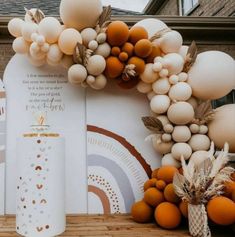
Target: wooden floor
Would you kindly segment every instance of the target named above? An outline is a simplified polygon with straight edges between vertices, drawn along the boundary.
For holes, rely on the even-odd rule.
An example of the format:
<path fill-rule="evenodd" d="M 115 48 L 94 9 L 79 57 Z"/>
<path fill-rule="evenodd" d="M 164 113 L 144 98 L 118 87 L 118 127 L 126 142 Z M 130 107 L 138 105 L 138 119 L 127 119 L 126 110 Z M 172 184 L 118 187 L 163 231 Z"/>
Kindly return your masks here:
<path fill-rule="evenodd" d="M 71 216 L 67 217 L 67 229 L 65 233 L 60 236 L 65 237 L 185 237 L 189 237 L 187 226 L 183 225 L 180 229 L 172 231 L 167 231 L 159 228 L 155 223 L 149 224 L 138 224 L 133 221 L 130 216 L 126 215 L 110 216 L 99 215 L 91 216 L 86 216 Z M 15 218 L 12 216 L 6 216 L 4 217 L 0 217 L 0 237 L 15 237 L 19 236 L 14 232 L 15 226 Z M 233 232 L 227 227 L 222 228 L 214 230 L 212 237 L 229 237 L 235 236 Z"/>

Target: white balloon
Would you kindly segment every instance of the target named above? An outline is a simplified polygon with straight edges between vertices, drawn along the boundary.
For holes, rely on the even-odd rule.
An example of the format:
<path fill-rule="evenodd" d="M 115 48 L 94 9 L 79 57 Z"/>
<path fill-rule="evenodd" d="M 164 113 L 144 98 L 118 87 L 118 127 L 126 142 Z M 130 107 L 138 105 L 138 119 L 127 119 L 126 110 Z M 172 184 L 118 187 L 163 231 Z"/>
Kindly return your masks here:
<path fill-rule="evenodd" d="M 208 136 L 200 134 L 197 134 L 193 135 L 189 141 L 189 145 L 190 145 L 193 151 L 204 151 L 202 150 L 206 151 L 209 150 L 210 146 L 210 140 Z"/>
<path fill-rule="evenodd" d="M 164 155 L 161 161 L 162 166 L 173 166 L 177 168 L 180 168 L 181 167 L 181 163 L 175 159 L 173 157 L 171 153 L 167 153 L 169 154 Z"/>
<path fill-rule="evenodd" d="M 21 32 L 24 39 L 29 42 L 32 42 L 31 36 L 33 33 L 37 33 L 38 27 L 39 26 L 35 23 L 29 22 L 27 22 L 23 24 L 22 27 L 22 32 Z"/>
<path fill-rule="evenodd" d="M 26 41 L 22 38 L 24 37 L 20 37 L 16 38 L 13 42 L 13 46 L 12 44 L 13 49 L 16 53 L 23 54 L 25 54 L 29 52 L 29 50 L 30 44 Z"/>
<path fill-rule="evenodd" d="M 189 71 L 188 74 L 189 77 L 188 82 L 192 88 L 193 92 L 193 95 L 197 98 L 204 100 L 212 100 L 220 98 L 228 94 L 231 90 L 235 88 L 235 64 L 233 58 L 227 54 L 219 51 L 209 51 L 198 54 L 195 62 Z"/>
<path fill-rule="evenodd" d="M 186 143 L 175 143 L 172 147 L 171 151 L 173 158 L 179 161 L 180 161 L 182 156 L 183 156 L 184 159 L 187 160 L 189 159 L 192 153 L 192 148 Z"/>
<path fill-rule="evenodd" d="M 105 43 L 99 45 L 94 54 L 104 56 L 102 57 L 106 58 L 110 55 L 111 49 L 110 45 L 109 44 L 105 42 Z"/>
<path fill-rule="evenodd" d="M 83 44 L 87 47 L 90 41 L 95 40 L 97 36 L 97 32 L 92 28 L 85 28 L 85 29 L 81 31 L 82 40 Z"/>
<path fill-rule="evenodd" d="M 164 60 L 167 61 L 166 69 L 167 68 L 169 72 L 169 75 L 177 74 L 181 72 L 183 70 L 184 64 L 184 60 L 180 54 L 174 53 L 170 53 L 164 56 Z"/>
<path fill-rule="evenodd" d="M 97 90 L 101 90 L 102 89 L 106 86 L 107 82 L 107 81 L 106 77 L 102 74 L 100 75 L 95 78 L 95 82 L 90 85 L 93 89 Z"/>
<path fill-rule="evenodd" d="M 156 113 L 158 114 L 162 114 L 166 112 L 168 109 L 170 105 L 170 100 L 168 96 L 166 95 L 157 95 L 153 97 L 150 103 L 151 110 Z"/>
<path fill-rule="evenodd" d="M 33 42 L 30 47 L 30 51 L 35 52 L 33 53 L 38 53 L 40 50 L 40 48 L 37 43 Z"/>
<path fill-rule="evenodd" d="M 76 65 L 73 65 L 69 68 L 68 73 L 68 79 L 71 84 L 77 84 L 81 83 L 85 81 L 87 77 L 87 72 L 86 68 L 82 65 L 78 64 L 74 64 Z"/>
<path fill-rule="evenodd" d="M 22 19 L 18 18 L 14 18 L 10 20 L 8 24 L 8 29 L 11 35 L 17 38 L 18 37 L 22 36 L 22 27 L 24 23 L 24 21 Z"/>
<path fill-rule="evenodd" d="M 181 82 L 177 83 L 178 84 L 172 86 L 169 92 L 169 96 L 174 102 L 174 100 L 179 101 L 186 101 L 190 98 L 192 94 L 192 90 L 189 84 L 188 84 L 184 82 Z"/>
<path fill-rule="evenodd" d="M 52 44 L 54 45 L 51 45 L 47 54 L 47 58 L 51 61 L 53 62 L 57 62 L 61 60 L 63 56 L 63 54 L 58 45 L 56 44 Z"/>
<path fill-rule="evenodd" d="M 153 91 L 157 94 L 167 94 L 171 86 L 168 80 L 168 78 L 160 78 L 160 79 L 153 83 L 152 86 Z"/>
<path fill-rule="evenodd" d="M 140 81 L 137 86 L 137 90 L 141 93 L 145 93 L 144 94 L 148 93 L 152 91 L 152 87 L 151 84 L 143 82 L 144 81 Z"/>
<path fill-rule="evenodd" d="M 102 74 L 105 69 L 106 65 L 106 61 L 105 60 L 102 56 L 98 55 L 94 55 L 92 56 L 88 59 L 87 66 L 87 70 L 89 73 L 90 74 L 94 76 L 98 76 L 98 75 Z"/>
<path fill-rule="evenodd" d="M 141 26 L 145 28 L 145 29 L 148 33 L 148 37 L 151 38 L 153 35 L 162 30 L 168 28 L 166 24 L 160 20 L 153 18 L 148 18 L 143 20 L 142 20 L 136 23 L 133 27 L 137 26 Z"/>
<path fill-rule="evenodd" d="M 95 27 L 98 19 L 103 10 L 102 6 L 102 2 L 99 0 L 62 0 L 60 6 L 60 16 L 64 24 L 68 27 L 74 28 L 78 30 L 82 30 L 82 29 L 90 27 L 91 28 Z"/>
<path fill-rule="evenodd" d="M 52 17 L 45 17 L 39 24 L 39 28 L 38 30 L 41 35 L 43 35 L 48 43 L 52 44 L 57 42 L 60 35 L 62 31 L 62 28 L 60 23 L 56 18 Z"/>
<path fill-rule="evenodd" d="M 145 82 L 146 83 L 152 83 L 156 81 L 159 77 L 158 73 L 154 72 L 152 66 L 153 68 L 153 64 L 151 63 L 147 63 L 149 64 L 146 64 L 144 72 L 140 75 L 141 80 Z"/>

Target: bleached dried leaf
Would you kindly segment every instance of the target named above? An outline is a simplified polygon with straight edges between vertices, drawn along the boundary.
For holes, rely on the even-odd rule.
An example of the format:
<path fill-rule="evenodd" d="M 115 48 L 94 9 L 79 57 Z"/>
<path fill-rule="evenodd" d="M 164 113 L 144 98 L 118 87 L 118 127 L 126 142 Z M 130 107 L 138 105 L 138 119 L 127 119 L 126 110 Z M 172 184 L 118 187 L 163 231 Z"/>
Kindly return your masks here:
<path fill-rule="evenodd" d="M 148 116 L 144 117 L 142 117 L 142 120 L 146 128 L 152 131 L 153 131 L 158 134 L 162 134 L 164 133 L 163 126 L 162 122 L 158 119 L 154 117 Z"/>
<path fill-rule="evenodd" d="M 100 16 L 97 24 L 96 29 L 97 33 L 104 32 L 107 27 L 111 22 L 111 17 L 112 9 L 110 5 L 106 7 L 104 7 L 103 11 Z"/>
<path fill-rule="evenodd" d="M 186 72 L 188 72 L 196 60 L 197 54 L 197 50 L 198 52 L 197 48 L 196 43 L 194 40 L 189 47 L 186 57 L 185 63 L 183 71 Z"/>
<path fill-rule="evenodd" d="M 152 42 L 155 40 L 160 38 L 165 34 L 171 31 L 171 29 L 169 28 L 165 28 L 155 33 L 149 40 Z"/>
<path fill-rule="evenodd" d="M 33 12 L 31 11 L 26 8 L 24 8 L 26 12 L 31 18 L 31 20 L 37 24 L 38 24 L 40 23 L 42 19 L 46 18 L 45 17 L 44 13 L 39 9 L 36 9 L 35 13 L 31 13 Z"/>
<path fill-rule="evenodd" d="M 88 60 L 93 53 L 93 51 L 89 49 L 88 49 L 82 44 L 78 42 L 77 45 L 74 50 L 73 57 L 75 63 L 81 64 L 86 67 Z"/>

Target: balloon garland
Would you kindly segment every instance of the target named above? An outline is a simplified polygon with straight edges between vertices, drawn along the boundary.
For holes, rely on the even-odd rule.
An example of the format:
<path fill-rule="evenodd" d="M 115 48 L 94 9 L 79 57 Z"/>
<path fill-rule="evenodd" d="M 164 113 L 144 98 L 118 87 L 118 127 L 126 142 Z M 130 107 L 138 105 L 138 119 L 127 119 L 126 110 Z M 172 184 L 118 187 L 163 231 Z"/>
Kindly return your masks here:
<path fill-rule="evenodd" d="M 71 84 L 79 84 L 84 87 L 88 86 L 96 90 L 100 90 L 104 88 L 109 80 L 116 80 L 119 86 L 125 89 L 136 87 L 139 92 L 146 94 L 150 102 L 152 116 L 142 118 L 145 126 L 154 133 L 148 137 L 157 152 L 163 155 L 161 168 L 153 172 L 152 178 L 145 183 L 144 192 L 144 200 L 133 205 L 132 214 L 135 220 L 139 222 L 150 221 L 155 208 L 155 217 L 159 225 L 168 229 L 177 227 L 181 219 L 181 212 L 186 218 L 187 214 L 187 205 L 176 196 L 172 182 L 174 175 L 185 161 L 196 167 L 206 161 L 210 154 L 211 140 L 215 143 L 217 148 L 222 149 L 225 143 L 229 143 L 229 152 L 235 152 L 235 104 L 225 105 L 213 111 L 210 100 L 218 99 L 226 95 L 235 88 L 235 66 L 233 58 L 227 54 L 219 51 L 209 51 L 198 54 L 195 42 L 188 46 L 183 45 L 183 39 L 179 32 L 172 30 L 162 21 L 155 19 L 145 19 L 139 22 L 129 29 L 126 23 L 121 21 L 111 21 L 111 7 L 102 8 L 101 0 L 61 0 L 60 15 L 64 26 L 54 17 L 46 17 L 41 10 L 37 9 L 26 10 L 25 19 L 13 18 L 8 25 L 9 32 L 16 38 L 12 46 L 14 51 L 19 54 L 25 54 L 33 65 L 40 67 L 47 63 L 52 66 L 60 64 L 68 70 L 68 79 Z M 223 212 L 213 212 L 213 206 L 227 203 L 231 208 L 235 209 L 235 202 L 234 175 L 232 182 L 226 175 L 226 181 L 233 185 L 232 191 L 227 195 L 232 201 L 227 198 L 218 199 L 210 201 L 208 207 L 209 217 L 218 224 L 222 224 Z M 231 216 L 227 223 L 235 223 L 235 216 Z"/>

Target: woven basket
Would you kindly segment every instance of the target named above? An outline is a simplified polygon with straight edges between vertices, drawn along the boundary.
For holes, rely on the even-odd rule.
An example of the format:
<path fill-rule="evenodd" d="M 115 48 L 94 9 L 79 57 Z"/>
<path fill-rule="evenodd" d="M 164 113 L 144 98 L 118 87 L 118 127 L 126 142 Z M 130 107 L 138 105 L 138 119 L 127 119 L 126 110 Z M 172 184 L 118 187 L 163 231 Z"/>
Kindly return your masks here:
<path fill-rule="evenodd" d="M 189 228 L 190 234 L 194 237 L 211 237 L 211 233 L 208 225 L 207 214 L 204 205 L 195 205 L 189 204 L 188 215 L 189 224 Z"/>

